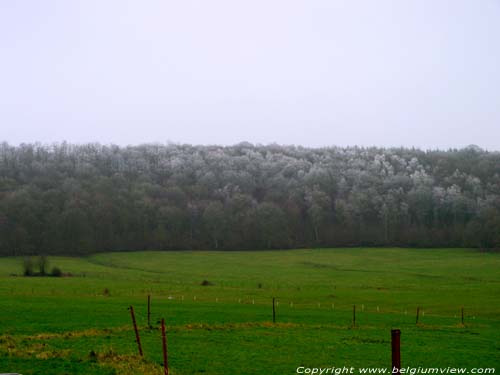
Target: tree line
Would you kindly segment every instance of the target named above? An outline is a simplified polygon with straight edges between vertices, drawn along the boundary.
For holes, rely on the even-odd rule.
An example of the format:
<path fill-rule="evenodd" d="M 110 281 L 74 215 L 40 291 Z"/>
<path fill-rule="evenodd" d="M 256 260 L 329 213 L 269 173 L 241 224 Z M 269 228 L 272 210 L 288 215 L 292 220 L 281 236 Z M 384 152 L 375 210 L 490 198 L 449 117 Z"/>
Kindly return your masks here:
<path fill-rule="evenodd" d="M 70 254 L 81 255 L 101 251 L 132 251 L 152 249 L 257 249 L 353 246 L 477 247 L 484 248 L 500 248 L 500 153 L 485 151 L 475 146 L 447 151 L 400 148 L 377 148 L 347 147 L 309 148 L 294 146 L 238 144 L 233 146 L 208 146 L 149 144 L 124 147 L 96 144 L 22 144 L 16 147 L 3 142 L 0 146 L 0 255 Z"/>

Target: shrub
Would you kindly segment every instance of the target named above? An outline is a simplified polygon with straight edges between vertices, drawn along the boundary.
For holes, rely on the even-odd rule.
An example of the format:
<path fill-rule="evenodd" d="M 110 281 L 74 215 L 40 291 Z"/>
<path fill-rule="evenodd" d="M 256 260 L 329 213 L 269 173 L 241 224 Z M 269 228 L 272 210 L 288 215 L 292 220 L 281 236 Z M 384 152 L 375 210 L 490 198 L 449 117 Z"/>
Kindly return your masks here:
<path fill-rule="evenodd" d="M 33 276 L 34 272 L 33 271 L 33 265 L 34 267 L 33 261 L 31 257 L 25 257 L 23 260 L 23 272 L 24 276 Z"/>
<path fill-rule="evenodd" d="M 59 277 L 63 276 L 63 274 L 60 268 L 56 267 L 53 267 L 51 272 L 51 276 L 55 277 Z"/>
<path fill-rule="evenodd" d="M 42 276 L 46 275 L 47 267 L 48 269 L 49 263 L 48 258 L 45 256 L 43 255 L 39 257 L 37 262 L 39 270 L 40 275 Z"/>

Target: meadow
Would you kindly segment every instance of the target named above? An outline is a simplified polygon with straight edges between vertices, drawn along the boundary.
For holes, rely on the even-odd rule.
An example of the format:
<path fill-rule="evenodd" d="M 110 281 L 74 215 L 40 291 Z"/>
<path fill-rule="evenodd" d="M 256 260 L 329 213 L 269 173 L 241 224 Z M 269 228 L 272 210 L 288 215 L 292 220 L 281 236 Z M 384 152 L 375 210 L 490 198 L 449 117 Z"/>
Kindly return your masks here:
<path fill-rule="evenodd" d="M 103 253 L 82 258 L 50 257 L 50 263 L 73 275 L 69 277 L 22 277 L 22 258 L 0 258 L 0 372 L 18 372 L 24 374 L 162 374 L 162 357 L 159 320 L 165 318 L 167 325 L 170 373 L 176 375 L 295 374 L 297 367 L 391 367 L 390 329 L 401 328 L 402 366 L 407 367 L 435 367 L 498 368 L 500 364 L 500 254 L 468 249 L 434 249 L 350 248 L 235 252 L 194 251 Z M 145 357 L 138 356 L 130 315 L 127 307 L 134 305 Z M 151 296 L 151 328 L 147 323 L 147 295 Z M 276 298 L 276 323 L 272 322 L 272 297 Z M 352 321 L 352 306 L 356 304 L 356 326 Z M 415 324 L 417 306 L 420 310 L 419 324 Z M 463 325 L 460 320 L 462 306 L 465 313 Z"/>

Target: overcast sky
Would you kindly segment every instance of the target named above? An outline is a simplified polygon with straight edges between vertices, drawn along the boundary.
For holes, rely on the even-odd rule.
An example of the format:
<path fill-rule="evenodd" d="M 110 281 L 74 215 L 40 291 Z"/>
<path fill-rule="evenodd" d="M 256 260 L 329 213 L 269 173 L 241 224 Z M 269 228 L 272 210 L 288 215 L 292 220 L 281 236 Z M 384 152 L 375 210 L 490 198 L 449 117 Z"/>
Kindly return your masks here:
<path fill-rule="evenodd" d="M 167 142 L 203 144 L 232 144 L 238 142 L 296 144 L 307 146 L 341 145 L 416 146 L 424 149 L 458 147 L 474 144 L 490 150 L 500 150 L 500 0 L 395 0 L 391 1 L 279 0 L 138 0 L 134 1 L 116 0 L 0 0 L 0 139 L 13 144 L 24 142 L 98 142 L 124 145 L 148 142 Z"/>

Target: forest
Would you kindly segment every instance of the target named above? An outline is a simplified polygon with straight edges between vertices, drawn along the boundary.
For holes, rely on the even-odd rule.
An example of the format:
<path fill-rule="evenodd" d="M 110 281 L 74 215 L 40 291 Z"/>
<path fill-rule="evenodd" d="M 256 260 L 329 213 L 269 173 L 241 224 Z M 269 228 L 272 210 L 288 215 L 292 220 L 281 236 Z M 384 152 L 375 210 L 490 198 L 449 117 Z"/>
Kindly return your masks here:
<path fill-rule="evenodd" d="M 124 147 L 98 144 L 22 144 L 16 147 L 3 142 L 0 146 L 0 255 L 7 256 L 51 254 L 82 255 L 106 251 L 193 249 L 247 250 L 316 247 L 392 246 L 403 247 L 474 247 L 492 249 L 500 247 L 500 152 L 485 151 L 476 146 L 444 151 L 402 148 L 348 147 L 309 148 L 297 146 L 238 144 L 231 146 L 199 146 L 180 144 L 148 144 Z"/>

